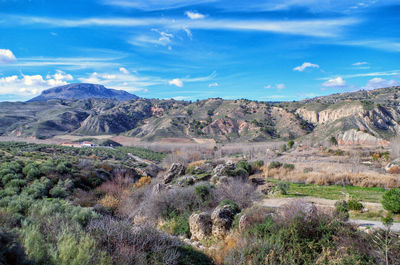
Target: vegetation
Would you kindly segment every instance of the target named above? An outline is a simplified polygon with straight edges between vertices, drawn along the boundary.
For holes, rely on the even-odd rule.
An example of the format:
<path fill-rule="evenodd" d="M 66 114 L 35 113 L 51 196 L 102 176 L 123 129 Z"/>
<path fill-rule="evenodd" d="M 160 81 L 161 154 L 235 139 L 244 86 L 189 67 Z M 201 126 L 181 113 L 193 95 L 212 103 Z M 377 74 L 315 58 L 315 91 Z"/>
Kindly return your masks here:
<path fill-rule="evenodd" d="M 392 189 L 384 193 L 382 197 L 382 204 L 385 209 L 393 213 L 400 213 L 400 188 L 396 188 L 398 189 Z"/>

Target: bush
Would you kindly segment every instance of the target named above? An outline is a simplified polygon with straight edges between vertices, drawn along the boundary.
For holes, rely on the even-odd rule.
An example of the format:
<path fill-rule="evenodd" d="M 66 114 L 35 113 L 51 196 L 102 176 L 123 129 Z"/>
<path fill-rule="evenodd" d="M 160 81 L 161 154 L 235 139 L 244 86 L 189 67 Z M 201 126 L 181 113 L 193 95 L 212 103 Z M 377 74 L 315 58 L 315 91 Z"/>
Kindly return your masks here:
<path fill-rule="evenodd" d="M 278 161 L 272 161 L 269 165 L 268 169 L 269 168 L 270 169 L 280 168 L 282 165 L 282 163 Z"/>
<path fill-rule="evenodd" d="M 349 210 L 357 211 L 361 211 L 364 207 L 364 205 L 359 201 L 355 199 L 352 199 L 348 201 L 347 204 Z"/>
<path fill-rule="evenodd" d="M 339 220 L 347 221 L 349 218 L 349 210 L 348 205 L 346 201 L 337 201 L 335 204 L 335 206 L 334 215 L 339 218 Z"/>
<path fill-rule="evenodd" d="M 237 213 L 240 212 L 240 208 L 239 207 L 234 201 L 228 200 L 224 200 L 220 202 L 218 206 L 221 207 L 226 205 L 230 205 L 232 207 L 233 211 Z"/>
<path fill-rule="evenodd" d="M 36 179 L 40 177 L 41 173 L 39 169 L 37 164 L 33 162 L 30 162 L 24 167 L 22 171 L 25 176 L 30 180 Z"/>
<path fill-rule="evenodd" d="M 287 145 L 290 150 L 294 145 L 294 141 L 293 140 L 289 140 Z"/>
<path fill-rule="evenodd" d="M 194 192 L 197 199 L 200 205 L 206 204 L 206 206 L 210 202 L 212 198 L 212 194 L 210 191 L 209 187 L 205 185 L 199 185 L 194 187 Z"/>
<path fill-rule="evenodd" d="M 396 214 L 400 213 L 400 188 L 395 188 L 393 189 L 389 189 L 391 190 L 385 192 L 382 197 L 382 201 L 381 202 L 384 208 L 389 211 Z"/>
<path fill-rule="evenodd" d="M 242 169 L 246 170 L 248 174 L 247 175 L 251 174 L 252 172 L 252 167 L 248 162 L 247 160 L 242 160 L 235 164 L 235 169 Z"/>
<path fill-rule="evenodd" d="M 250 206 L 256 200 L 260 197 L 260 194 L 253 185 L 250 184 L 246 181 L 239 179 L 229 179 L 228 181 L 218 186 L 213 192 L 216 202 L 220 202 L 224 200 L 228 200 L 233 201 L 238 204 L 239 208 L 244 209 Z"/>
<path fill-rule="evenodd" d="M 192 235 L 190 234 L 189 219 L 189 214 L 187 213 L 183 214 L 179 214 L 175 212 L 171 212 L 167 218 L 166 222 L 165 223 L 161 228 L 170 234 L 177 236 L 182 235 L 180 236 L 184 236 L 188 238 Z"/>
<path fill-rule="evenodd" d="M 284 165 L 283 163 L 283 168 L 284 168 L 288 170 L 294 170 L 295 167 L 294 164 L 289 164 L 285 163 Z"/>
<path fill-rule="evenodd" d="M 276 187 L 277 189 L 280 193 L 280 194 L 285 195 L 288 193 L 289 189 L 289 183 L 287 183 L 289 182 L 279 181 Z"/>
<path fill-rule="evenodd" d="M 242 168 L 235 168 L 231 173 L 230 171 L 231 175 L 230 173 L 229 175 L 237 177 L 245 178 L 249 176 L 249 172 L 246 169 Z"/>

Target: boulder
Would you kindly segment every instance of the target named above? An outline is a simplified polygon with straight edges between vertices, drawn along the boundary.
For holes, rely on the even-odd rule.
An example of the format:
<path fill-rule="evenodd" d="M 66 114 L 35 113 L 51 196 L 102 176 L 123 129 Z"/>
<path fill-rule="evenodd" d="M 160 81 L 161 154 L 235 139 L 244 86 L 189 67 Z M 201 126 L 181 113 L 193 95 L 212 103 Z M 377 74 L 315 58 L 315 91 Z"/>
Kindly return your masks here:
<path fill-rule="evenodd" d="M 400 172 L 400 159 L 396 159 L 388 163 L 385 167 L 385 171 L 392 174 L 399 174 Z"/>
<path fill-rule="evenodd" d="M 167 172 L 165 176 L 164 177 L 164 183 L 167 184 L 171 182 L 175 177 L 183 175 L 185 172 L 185 166 L 180 163 L 173 163 L 170 168 Z"/>
<path fill-rule="evenodd" d="M 225 176 L 227 175 L 227 171 L 232 170 L 234 170 L 235 166 L 235 165 L 232 161 L 228 161 L 224 164 L 220 164 L 216 166 L 213 170 L 213 175 L 218 176 Z"/>
<path fill-rule="evenodd" d="M 234 217 L 237 213 L 234 208 L 230 205 L 225 205 L 220 207 L 218 207 L 213 211 L 211 215 L 212 225 L 212 235 L 218 238 L 224 238 L 230 229 L 232 225 L 234 218 Z"/>
<path fill-rule="evenodd" d="M 211 235 L 212 229 L 212 223 L 210 214 L 208 213 L 203 212 L 203 213 L 196 214 L 192 214 L 189 218 L 189 223 L 190 231 L 192 236 L 191 237 L 192 240 L 201 240 Z"/>
<path fill-rule="evenodd" d="M 159 184 L 154 185 L 152 189 L 152 193 L 158 193 L 166 189 L 167 189 L 167 185 L 159 183 Z"/>

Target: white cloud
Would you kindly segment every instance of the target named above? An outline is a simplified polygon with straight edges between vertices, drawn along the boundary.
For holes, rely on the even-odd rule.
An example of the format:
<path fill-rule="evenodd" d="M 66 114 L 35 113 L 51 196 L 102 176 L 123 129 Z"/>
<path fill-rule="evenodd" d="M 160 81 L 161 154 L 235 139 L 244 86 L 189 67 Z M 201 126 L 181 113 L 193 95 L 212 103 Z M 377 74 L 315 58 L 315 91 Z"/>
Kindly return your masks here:
<path fill-rule="evenodd" d="M 20 24 L 24 25 L 29 24 L 38 24 L 49 25 L 53 27 L 79 27 L 102 26 L 107 27 L 111 26 L 118 27 L 128 27 L 130 28 L 148 26 L 159 26 L 170 29 L 179 30 L 184 28 L 197 29 L 248 31 L 252 31 L 271 32 L 285 34 L 321 37 L 334 37 L 340 35 L 342 28 L 359 23 L 360 20 L 353 18 L 321 19 L 285 20 L 258 20 L 250 19 L 246 20 L 240 19 L 198 19 L 194 20 L 188 19 L 148 18 L 129 18 L 125 17 L 105 18 L 95 18 L 77 19 L 73 20 L 41 17 L 19 16 L 8 16 L 4 23 Z"/>
<path fill-rule="evenodd" d="M 268 89 L 272 88 L 272 85 L 269 84 L 263 87 L 266 89 Z"/>
<path fill-rule="evenodd" d="M 319 68 L 319 65 L 310 63 L 311 62 L 305 62 L 300 66 L 298 66 L 292 69 L 295 71 L 297 71 L 302 72 L 308 68 Z"/>
<path fill-rule="evenodd" d="M 218 87 L 219 85 L 219 83 L 215 82 L 213 83 L 211 83 L 207 86 L 210 87 Z"/>
<path fill-rule="evenodd" d="M 7 49 L 0 49 L 0 64 L 4 63 L 5 64 L 16 62 L 16 58 L 14 54 L 13 54 L 11 50 Z"/>
<path fill-rule="evenodd" d="M 173 79 L 168 82 L 170 86 L 171 85 L 174 85 L 178 87 L 183 87 L 183 81 L 181 79 L 177 78 L 176 78 L 174 79 Z"/>
<path fill-rule="evenodd" d="M 286 88 L 286 85 L 282 83 L 281 84 L 277 84 L 276 87 L 278 90 L 282 90 L 282 89 Z"/>
<path fill-rule="evenodd" d="M 54 75 L 48 75 L 44 78 L 43 76 L 39 75 L 23 75 L 19 76 L 15 75 L 0 78 L 0 94 L 30 95 L 35 95 L 46 89 L 53 87 L 67 84 L 67 81 L 73 80 L 73 78 L 70 74 L 66 74 L 63 72 L 58 70 Z"/>
<path fill-rule="evenodd" d="M 378 77 L 370 79 L 364 87 L 361 88 L 363 89 L 370 90 L 380 88 L 382 88 L 394 86 L 400 86 L 400 82 L 395 80 L 386 80 L 382 78 L 376 78 Z"/>
<path fill-rule="evenodd" d="M 148 91 L 146 87 L 163 83 L 163 80 L 151 77 L 142 77 L 135 73 L 125 73 L 120 70 L 119 72 L 111 73 L 101 73 L 93 72 L 88 76 L 79 78 L 80 82 L 89 83 L 101 84 L 107 87 L 126 90 L 131 92 L 140 91 L 146 92 Z"/>
<path fill-rule="evenodd" d="M 119 71 L 123 73 L 124 74 L 129 74 L 129 71 L 124 67 L 120 67 Z"/>
<path fill-rule="evenodd" d="M 368 65 L 368 62 L 357 62 L 352 64 L 353 66 L 357 66 Z"/>
<path fill-rule="evenodd" d="M 341 77 L 337 77 L 324 82 L 322 85 L 322 86 L 330 88 L 346 88 L 347 86 L 346 81 Z"/>
<path fill-rule="evenodd" d="M 192 97 L 186 96 L 177 96 L 172 98 L 175 100 L 187 100 L 191 98 Z"/>
<path fill-rule="evenodd" d="M 202 19 L 206 16 L 202 14 L 197 12 L 187 11 L 185 13 L 187 17 L 194 20 L 197 19 Z"/>

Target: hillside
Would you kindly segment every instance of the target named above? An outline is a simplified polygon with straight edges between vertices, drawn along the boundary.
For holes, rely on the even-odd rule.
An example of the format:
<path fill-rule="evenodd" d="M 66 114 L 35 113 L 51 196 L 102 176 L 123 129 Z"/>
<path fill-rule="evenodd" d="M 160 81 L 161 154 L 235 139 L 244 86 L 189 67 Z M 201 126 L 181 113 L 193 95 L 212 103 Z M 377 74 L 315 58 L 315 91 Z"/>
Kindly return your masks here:
<path fill-rule="evenodd" d="M 398 93 L 400 86 L 375 90 L 338 94 L 295 102 L 285 102 L 273 103 L 244 100 L 224 100 L 216 98 L 193 102 L 171 100 L 139 99 L 132 101 L 120 101 L 113 99 L 51 100 L 44 102 L 0 102 L 0 135 L 13 136 L 32 136 L 44 138 L 65 134 L 90 135 L 115 134 L 137 137 L 147 141 L 159 140 L 165 138 L 183 138 L 191 140 L 199 138 L 213 139 L 219 142 L 264 141 L 275 139 L 315 139 L 322 142 L 335 135 L 341 143 L 351 144 L 355 143 L 384 144 L 399 132 L 400 114 Z"/>
<path fill-rule="evenodd" d="M 77 83 L 75 84 L 68 84 L 68 85 L 51 88 L 44 91 L 38 96 L 28 101 L 28 102 L 39 101 L 45 101 L 53 99 L 76 99 L 99 98 L 107 98 L 114 99 L 122 101 L 127 100 L 134 100 L 138 98 L 137 96 L 129 93 L 125 91 L 121 90 L 110 89 L 106 88 L 102 85 L 83 83 Z"/>

